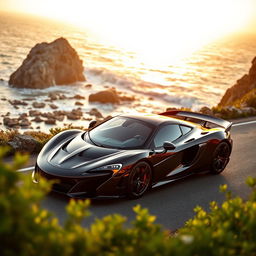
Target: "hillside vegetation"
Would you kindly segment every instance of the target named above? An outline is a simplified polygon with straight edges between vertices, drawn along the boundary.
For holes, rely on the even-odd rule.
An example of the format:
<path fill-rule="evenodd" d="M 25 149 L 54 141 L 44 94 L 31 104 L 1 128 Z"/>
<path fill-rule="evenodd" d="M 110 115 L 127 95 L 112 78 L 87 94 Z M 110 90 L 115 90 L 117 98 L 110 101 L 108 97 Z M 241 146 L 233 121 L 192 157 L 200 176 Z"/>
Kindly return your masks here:
<path fill-rule="evenodd" d="M 117 255 L 145 256 L 154 255 L 206 255 L 210 256 L 255 255 L 256 249 L 256 179 L 248 178 L 247 183 L 252 190 L 249 200 L 244 200 L 239 197 L 234 197 L 227 191 L 227 185 L 222 185 L 221 190 L 226 193 L 226 200 L 220 205 L 211 201 L 209 213 L 199 207 L 195 208 L 196 215 L 186 223 L 184 227 L 173 234 L 170 230 L 165 230 L 155 223 L 155 217 L 149 214 L 147 209 L 143 209 L 139 206 L 135 206 L 136 219 L 128 226 L 126 217 L 116 214 L 110 215 L 96 220 L 87 228 L 81 227 L 81 222 L 89 213 L 89 200 L 70 200 L 66 208 L 68 216 L 64 224 L 60 225 L 57 218 L 52 213 L 41 207 L 41 202 L 50 188 L 50 184 L 43 180 L 37 185 L 33 184 L 29 176 L 16 172 L 26 161 L 29 157 L 16 154 L 13 164 L 6 164 L 1 160 L 6 152 L 6 148 L 0 148 L 0 248 L 1 256 L 30 256 L 61 255 L 65 256 L 74 255 L 106 255 L 110 256 Z"/>

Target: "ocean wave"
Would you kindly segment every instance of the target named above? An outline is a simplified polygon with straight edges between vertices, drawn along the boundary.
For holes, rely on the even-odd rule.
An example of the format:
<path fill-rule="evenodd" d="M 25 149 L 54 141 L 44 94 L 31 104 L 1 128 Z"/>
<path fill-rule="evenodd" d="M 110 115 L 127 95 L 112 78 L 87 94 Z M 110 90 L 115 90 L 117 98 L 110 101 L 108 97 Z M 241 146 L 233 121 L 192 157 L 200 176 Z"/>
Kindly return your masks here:
<path fill-rule="evenodd" d="M 102 68 L 86 68 L 85 70 L 86 76 L 89 81 L 93 81 L 96 83 L 103 85 L 109 84 L 114 85 L 120 86 L 128 88 L 132 88 L 136 83 L 135 79 L 133 78 L 126 77 L 122 75 L 116 73 L 112 71 Z"/>
<path fill-rule="evenodd" d="M 0 78 L 5 80 L 0 82 L 0 96 L 7 99 L 21 99 L 32 96 L 36 101 L 45 101 L 50 92 L 64 93 L 68 96 L 79 94 L 85 96 L 83 111 L 94 106 L 104 111 L 105 105 L 98 105 L 88 102 L 88 95 L 114 86 L 117 90 L 137 97 L 134 102 L 125 103 L 106 110 L 105 114 L 120 113 L 130 110 L 138 110 L 143 107 L 148 111 L 168 107 L 191 107 L 195 109 L 203 105 L 211 106 L 216 105 L 227 88 L 233 84 L 240 77 L 247 72 L 256 51 L 255 36 L 249 37 L 230 38 L 223 42 L 213 43 L 178 62 L 160 63 L 151 63 L 133 53 L 126 52 L 116 47 L 111 47 L 99 42 L 93 38 L 84 30 L 79 29 L 75 30 L 60 26 L 51 26 L 43 22 L 35 23 L 31 20 L 15 18 L 1 16 L 2 24 L 0 36 Z M 84 72 L 88 83 L 93 85 L 85 87 L 85 83 L 53 87 L 40 90 L 12 88 L 8 86 L 9 77 L 20 65 L 32 47 L 37 43 L 44 41 L 48 42 L 63 35 L 68 39 L 84 61 L 86 67 Z M 21 107 L 17 110 L 5 102 L 0 100 L 0 113 L 10 111 L 23 111 Z M 74 107 L 74 102 L 68 101 L 61 101 L 58 106 L 63 109 Z M 29 32 L 24 34 L 24 30 Z"/>
<path fill-rule="evenodd" d="M 109 70 L 100 68 L 87 68 L 85 72 L 88 80 L 88 82 L 92 82 L 97 83 L 101 85 L 108 85 L 112 87 L 116 87 L 119 89 L 127 89 L 131 93 L 135 93 L 137 96 L 140 95 L 145 98 L 150 100 L 154 99 L 176 107 L 180 107 L 181 106 L 191 108 L 195 106 L 202 105 L 202 101 L 194 96 L 187 96 L 170 93 L 171 86 L 167 87 L 160 84 L 153 83 L 141 80 L 137 78 L 121 75 Z M 177 86 L 175 86 L 176 91 L 180 90 L 180 92 L 184 89 Z"/>
<path fill-rule="evenodd" d="M 134 88 L 142 88 L 143 90 L 149 88 L 162 88 L 166 86 L 159 84 L 146 81 L 144 81 L 136 77 L 133 77 L 129 75 L 120 74 L 116 72 L 102 68 L 87 68 L 85 69 L 86 77 L 90 80 L 95 80 L 102 85 L 103 84 L 109 84 L 115 86 L 119 86 L 124 87 L 131 90 L 134 90 Z"/>

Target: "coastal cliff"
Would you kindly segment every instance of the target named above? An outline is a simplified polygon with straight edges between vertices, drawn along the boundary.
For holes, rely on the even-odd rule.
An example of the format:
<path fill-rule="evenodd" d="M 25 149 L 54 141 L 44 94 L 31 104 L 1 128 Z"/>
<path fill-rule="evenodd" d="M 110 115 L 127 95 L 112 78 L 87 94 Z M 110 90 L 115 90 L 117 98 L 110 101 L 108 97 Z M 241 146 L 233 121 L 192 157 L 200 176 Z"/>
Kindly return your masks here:
<path fill-rule="evenodd" d="M 234 85 L 226 91 L 224 95 L 218 105 L 220 107 L 230 106 L 247 107 L 256 107 L 256 57 L 252 60 L 252 64 L 248 74 L 246 74 L 235 83 L 237 84 Z"/>

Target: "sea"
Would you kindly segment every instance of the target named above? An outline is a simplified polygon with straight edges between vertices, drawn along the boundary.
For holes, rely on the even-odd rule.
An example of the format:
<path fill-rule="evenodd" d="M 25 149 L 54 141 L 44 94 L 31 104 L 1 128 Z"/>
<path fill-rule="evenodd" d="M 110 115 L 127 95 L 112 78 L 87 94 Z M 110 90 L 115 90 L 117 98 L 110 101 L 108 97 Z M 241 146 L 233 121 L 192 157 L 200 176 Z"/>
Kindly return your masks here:
<path fill-rule="evenodd" d="M 27 113 L 32 108 L 31 104 L 16 109 L 7 101 L 15 99 L 22 100 L 26 98 L 32 98 L 38 102 L 45 102 L 50 92 L 57 92 L 72 96 L 78 94 L 85 97 L 81 107 L 85 117 L 92 108 L 97 108 L 104 116 L 138 112 L 149 113 L 157 113 L 162 112 L 169 107 L 184 107 L 197 110 L 204 106 L 211 107 L 217 105 L 227 88 L 231 86 L 249 70 L 252 60 L 256 55 L 256 33 L 233 34 L 207 44 L 187 56 L 180 59 L 159 65 L 141 60 L 136 52 L 128 51 L 117 46 L 105 43 L 83 28 L 35 17 L 5 13 L 0 13 L 0 129 L 5 129 L 1 118 L 9 112 L 11 117 L 16 117 L 22 113 Z M 20 66 L 32 47 L 41 42 L 50 42 L 60 37 L 65 37 L 76 50 L 83 62 L 86 81 L 70 85 L 58 86 L 40 90 L 11 88 L 8 84 L 9 76 Z M 129 95 L 135 96 L 135 101 L 114 105 L 110 104 L 88 103 L 88 95 L 112 87 Z M 71 110 L 75 108 L 75 100 L 55 101 L 54 103 L 61 110 Z M 76 121 L 65 120 L 61 123 L 57 122 L 57 126 L 66 125 L 71 123 L 75 125 L 88 125 L 88 117 L 84 120 Z M 46 131 L 53 126 L 43 124 L 32 124 L 31 129 Z M 48 103 L 45 108 L 39 111 L 45 112 L 52 111 Z M 85 86 L 91 83 L 91 87 Z"/>

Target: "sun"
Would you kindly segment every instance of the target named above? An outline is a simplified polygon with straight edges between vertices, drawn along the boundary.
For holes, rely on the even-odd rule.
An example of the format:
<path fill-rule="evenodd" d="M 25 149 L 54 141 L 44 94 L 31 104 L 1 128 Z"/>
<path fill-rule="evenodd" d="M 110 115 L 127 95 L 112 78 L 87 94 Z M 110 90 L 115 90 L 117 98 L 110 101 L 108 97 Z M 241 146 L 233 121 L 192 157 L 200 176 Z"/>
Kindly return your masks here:
<path fill-rule="evenodd" d="M 102 42 L 123 48 L 127 50 L 136 52 L 140 56 L 142 60 L 149 62 L 163 63 L 186 56 L 209 42 L 222 36 L 241 29 L 249 22 L 249 19 L 255 15 L 255 0 L 121 0 L 95 0 L 91 1 L 87 0 L 54 0 L 35 1 L 33 0 L 12 0 L 11 2 L 19 2 L 18 7 L 22 10 L 28 12 L 62 20 L 84 27 L 93 32 Z"/>

